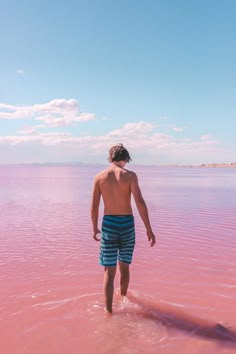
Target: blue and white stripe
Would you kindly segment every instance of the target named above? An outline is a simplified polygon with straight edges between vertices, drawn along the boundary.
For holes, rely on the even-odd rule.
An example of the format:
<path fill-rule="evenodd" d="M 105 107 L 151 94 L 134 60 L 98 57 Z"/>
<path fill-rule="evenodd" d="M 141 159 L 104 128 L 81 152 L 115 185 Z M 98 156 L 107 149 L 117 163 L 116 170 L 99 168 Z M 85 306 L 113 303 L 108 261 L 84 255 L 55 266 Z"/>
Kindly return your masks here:
<path fill-rule="evenodd" d="M 116 266 L 117 262 L 117 257 L 119 261 L 129 264 L 131 263 L 132 259 L 135 242 L 135 234 L 134 219 L 133 215 L 126 215 L 122 216 L 118 215 L 104 215 L 103 219 L 102 228 L 102 235 L 100 253 L 100 264 L 104 266 Z"/>

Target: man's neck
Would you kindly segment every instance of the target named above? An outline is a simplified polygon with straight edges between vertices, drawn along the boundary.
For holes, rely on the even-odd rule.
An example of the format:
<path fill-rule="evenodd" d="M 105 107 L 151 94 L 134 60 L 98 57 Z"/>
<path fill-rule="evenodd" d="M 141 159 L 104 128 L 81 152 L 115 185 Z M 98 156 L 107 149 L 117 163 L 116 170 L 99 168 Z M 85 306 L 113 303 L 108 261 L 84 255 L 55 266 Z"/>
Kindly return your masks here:
<path fill-rule="evenodd" d="M 123 162 L 117 161 L 113 161 L 112 164 L 113 167 L 118 167 L 123 169 L 124 167 Z"/>

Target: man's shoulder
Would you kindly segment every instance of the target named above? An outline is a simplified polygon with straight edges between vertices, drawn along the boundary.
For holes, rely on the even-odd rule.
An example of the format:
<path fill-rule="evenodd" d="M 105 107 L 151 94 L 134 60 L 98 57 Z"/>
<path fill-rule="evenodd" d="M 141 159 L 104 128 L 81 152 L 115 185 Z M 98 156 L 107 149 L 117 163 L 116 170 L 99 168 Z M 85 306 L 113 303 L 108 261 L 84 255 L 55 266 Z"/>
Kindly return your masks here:
<path fill-rule="evenodd" d="M 125 173 L 126 173 L 132 178 L 136 177 L 137 176 L 135 172 L 127 169 L 124 169 Z"/>
<path fill-rule="evenodd" d="M 105 169 L 97 173 L 94 178 L 96 180 L 98 180 L 108 173 L 108 168 Z"/>
<path fill-rule="evenodd" d="M 132 184 L 137 182 L 137 176 L 135 172 L 130 170 L 125 169 L 124 172 L 124 174 L 125 180 Z"/>

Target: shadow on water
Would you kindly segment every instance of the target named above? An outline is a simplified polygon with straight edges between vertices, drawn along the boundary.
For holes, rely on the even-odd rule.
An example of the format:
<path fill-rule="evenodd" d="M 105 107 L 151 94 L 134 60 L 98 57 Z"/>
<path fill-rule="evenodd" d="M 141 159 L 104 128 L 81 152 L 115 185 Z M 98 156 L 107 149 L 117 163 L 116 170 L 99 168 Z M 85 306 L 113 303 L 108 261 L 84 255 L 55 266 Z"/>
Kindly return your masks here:
<path fill-rule="evenodd" d="M 233 330 L 218 323 L 215 323 L 209 320 L 202 319 L 192 315 L 187 314 L 182 310 L 177 307 L 168 304 L 162 303 L 156 303 L 148 299 L 133 295 L 129 293 L 128 298 L 132 303 L 139 305 L 141 310 L 139 314 L 141 316 L 152 320 L 158 323 L 162 323 L 165 327 L 173 328 L 187 332 L 191 334 L 203 337 L 209 339 L 213 339 L 236 347 L 236 331 Z"/>

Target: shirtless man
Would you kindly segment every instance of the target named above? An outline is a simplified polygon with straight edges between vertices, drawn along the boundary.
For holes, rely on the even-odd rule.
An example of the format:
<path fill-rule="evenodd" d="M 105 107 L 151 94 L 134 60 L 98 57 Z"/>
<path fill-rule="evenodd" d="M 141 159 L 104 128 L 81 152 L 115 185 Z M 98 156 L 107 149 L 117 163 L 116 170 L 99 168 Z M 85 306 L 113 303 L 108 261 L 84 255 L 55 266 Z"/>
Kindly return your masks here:
<path fill-rule="evenodd" d="M 131 206 L 131 195 L 132 193 L 139 213 L 146 228 L 147 235 L 151 248 L 156 242 L 150 223 L 147 208 L 141 192 L 136 174 L 124 168 L 127 162 L 131 160 L 129 153 L 121 143 L 112 147 L 109 152 L 109 158 L 110 166 L 95 176 L 92 196 L 91 211 L 91 217 L 93 225 L 93 238 L 98 242 L 97 234 L 101 232 L 98 226 L 98 217 L 100 200 L 101 194 L 104 202 L 104 213 L 102 225 L 102 233 L 100 253 L 100 263 L 104 268 L 104 290 L 106 311 L 112 314 L 112 307 L 114 287 L 114 281 L 118 256 L 120 273 L 120 292 L 122 296 L 126 296 L 130 278 L 129 269 L 129 264 L 131 264 L 135 240 L 134 218 Z"/>

